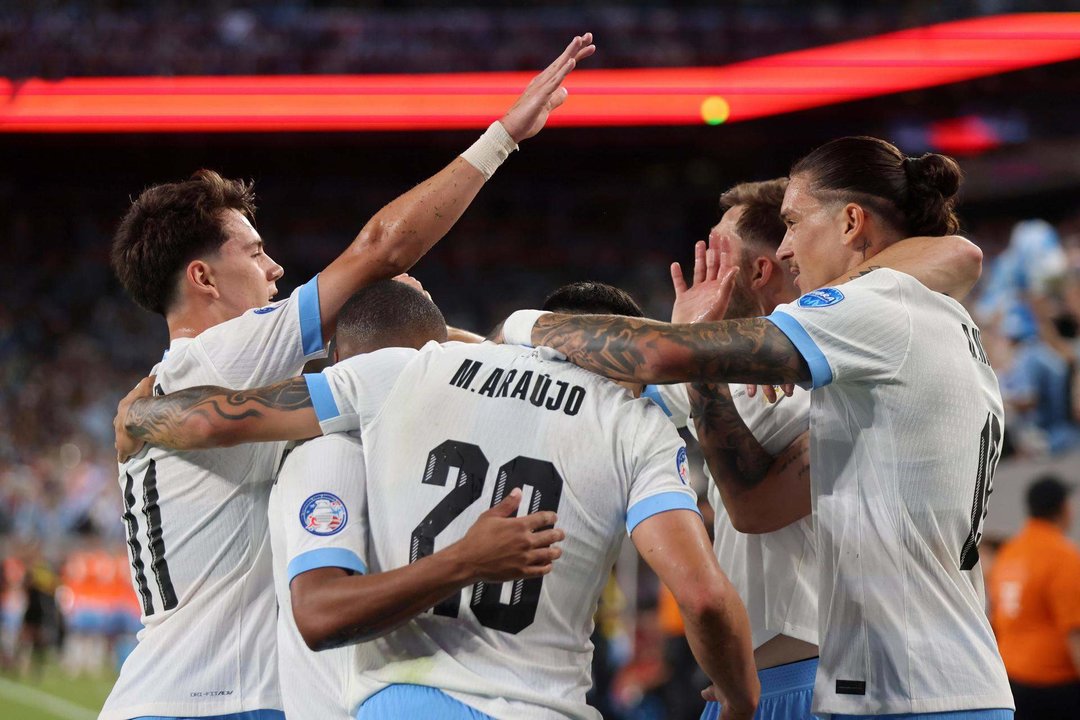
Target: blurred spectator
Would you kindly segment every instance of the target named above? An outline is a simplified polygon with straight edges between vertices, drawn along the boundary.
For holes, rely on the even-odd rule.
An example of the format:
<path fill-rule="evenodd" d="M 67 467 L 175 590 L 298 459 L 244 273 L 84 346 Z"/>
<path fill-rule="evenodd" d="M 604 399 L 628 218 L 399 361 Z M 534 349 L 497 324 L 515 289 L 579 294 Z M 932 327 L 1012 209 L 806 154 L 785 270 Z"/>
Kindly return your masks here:
<path fill-rule="evenodd" d="M 1074 424 L 1069 389 L 1076 362 L 1075 346 L 1063 334 L 1059 320 L 1062 315 L 1068 266 L 1066 256 L 1055 227 L 1042 220 L 1025 220 L 1014 225 L 1008 248 L 989 263 L 988 277 L 976 307 L 982 324 L 996 327 L 1008 342 L 1007 359 L 997 367 L 1013 442 L 1023 451 L 1032 454 L 1067 451 L 1080 444 L 1080 433 Z"/>
<path fill-rule="evenodd" d="M 1001 652 L 1014 692 L 1017 720 L 1063 720 L 1076 718 L 1080 705 L 1080 550 L 1065 537 L 1075 516 L 1068 497 L 1071 488 L 1054 476 L 1044 476 L 1030 486 L 1027 496 L 1029 519 L 1023 530 L 997 553 L 990 576 L 992 617 Z"/>

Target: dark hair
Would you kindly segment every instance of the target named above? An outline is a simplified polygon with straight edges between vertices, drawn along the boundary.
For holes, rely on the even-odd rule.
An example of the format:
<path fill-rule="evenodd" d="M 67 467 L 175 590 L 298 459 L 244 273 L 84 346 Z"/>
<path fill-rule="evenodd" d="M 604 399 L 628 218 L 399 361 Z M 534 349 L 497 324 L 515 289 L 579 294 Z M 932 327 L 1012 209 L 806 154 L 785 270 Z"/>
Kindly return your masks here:
<path fill-rule="evenodd" d="M 255 208 L 252 182 L 226 179 L 211 170 L 199 170 L 187 181 L 157 185 L 144 190 L 132 204 L 117 229 L 111 248 L 111 261 L 113 269 L 129 296 L 142 307 L 164 315 L 175 300 L 178 278 L 189 262 L 203 255 L 217 251 L 227 240 L 224 228 L 224 211 L 235 209 L 254 224 Z"/>
<path fill-rule="evenodd" d="M 393 280 L 382 280 L 357 291 L 343 306 L 338 316 L 335 338 L 339 349 L 348 348 L 347 356 L 388 347 L 419 347 L 431 340 L 442 342 L 447 338 L 446 322 L 440 310 L 426 295 L 411 287 Z"/>
<path fill-rule="evenodd" d="M 785 177 L 766 181 L 742 183 L 734 186 L 720 196 L 720 208 L 723 213 L 738 205 L 744 208 L 737 225 L 737 230 L 744 241 L 758 244 L 773 252 L 782 243 L 786 230 L 780 212 L 788 181 Z"/>
<path fill-rule="evenodd" d="M 925 154 L 920 157 L 908 157 L 892 144 L 877 138 L 860 136 L 840 138 L 822 145 L 797 162 L 791 169 L 790 176 L 805 175 L 810 178 L 812 190 L 819 194 L 834 194 L 838 200 L 865 205 L 905 236 L 935 236 L 955 233 L 959 228 L 959 220 L 955 212 L 956 196 L 961 183 L 962 174 L 958 164 L 950 157 L 938 154 Z"/>
<path fill-rule="evenodd" d="M 1027 503 L 1029 515 L 1034 518 L 1053 519 L 1059 515 L 1072 488 L 1054 475 L 1043 475 L 1032 482 L 1027 491 Z"/>
<path fill-rule="evenodd" d="M 608 314 L 632 317 L 644 317 L 644 312 L 630 294 L 616 287 L 598 282 L 584 281 L 564 285 L 550 294 L 541 308 L 547 311 L 572 314 Z"/>

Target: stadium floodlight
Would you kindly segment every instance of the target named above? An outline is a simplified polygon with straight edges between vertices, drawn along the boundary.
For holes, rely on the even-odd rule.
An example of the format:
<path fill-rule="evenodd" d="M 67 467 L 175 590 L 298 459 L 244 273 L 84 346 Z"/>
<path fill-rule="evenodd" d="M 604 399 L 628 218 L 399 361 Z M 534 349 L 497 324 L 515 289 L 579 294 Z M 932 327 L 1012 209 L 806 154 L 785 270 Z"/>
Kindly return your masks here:
<path fill-rule="evenodd" d="M 576 71 L 567 84 L 571 96 L 550 125 L 580 127 L 718 124 L 735 122 L 951 83 L 1080 58 L 1080 13 L 1021 13 L 954 21 L 716 67 Z M 509 104 L 532 75 L 526 73 L 490 72 L 439 74 L 87 78 L 13 81 L 0 78 L 0 132 L 242 132 L 436 130 L 483 128 Z"/>

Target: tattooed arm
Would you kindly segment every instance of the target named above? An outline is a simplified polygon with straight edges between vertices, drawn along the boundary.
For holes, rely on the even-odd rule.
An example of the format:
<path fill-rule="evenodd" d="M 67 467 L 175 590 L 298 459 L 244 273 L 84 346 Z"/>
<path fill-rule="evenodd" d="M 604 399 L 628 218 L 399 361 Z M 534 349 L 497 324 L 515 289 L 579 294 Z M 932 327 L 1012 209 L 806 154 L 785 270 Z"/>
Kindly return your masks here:
<path fill-rule="evenodd" d="M 812 378 L 807 363 L 789 339 L 770 321 L 760 318 L 731 320 L 690 325 L 675 325 L 649 320 L 616 316 L 545 314 L 536 321 L 531 334 L 532 345 L 553 347 L 581 367 L 616 380 L 654 384 L 682 382 L 736 382 L 766 384 L 799 383 Z"/>
<path fill-rule="evenodd" d="M 952 235 L 940 237 L 916 237 L 903 240 L 889 246 L 829 285 L 836 285 L 862 276 L 878 268 L 886 267 L 911 275 L 932 290 L 957 299 L 963 299 L 975 285 L 981 276 L 983 253 L 977 246 L 961 236 Z"/>
<path fill-rule="evenodd" d="M 809 431 L 805 432 L 774 458 L 762 447 L 740 416 L 725 385 L 690 384 L 689 393 L 700 446 L 733 526 L 740 532 L 755 534 L 776 531 L 811 513 Z"/>
<path fill-rule="evenodd" d="M 127 397 L 119 406 L 117 420 L 117 446 L 121 459 L 134 454 L 143 443 L 183 450 L 230 446 L 247 442 L 306 439 L 322 434 L 304 377 L 296 377 L 266 387 L 240 391 L 211 386 L 200 386 L 178 391 L 161 397 Z"/>

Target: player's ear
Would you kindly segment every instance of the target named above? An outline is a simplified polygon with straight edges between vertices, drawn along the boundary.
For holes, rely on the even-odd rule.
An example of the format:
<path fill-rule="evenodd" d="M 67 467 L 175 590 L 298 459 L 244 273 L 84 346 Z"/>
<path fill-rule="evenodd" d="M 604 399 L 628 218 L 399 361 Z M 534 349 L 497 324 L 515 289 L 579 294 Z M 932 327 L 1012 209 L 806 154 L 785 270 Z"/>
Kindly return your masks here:
<path fill-rule="evenodd" d="M 759 255 L 752 261 L 750 270 L 749 285 L 752 290 L 757 291 L 766 286 L 772 278 L 774 271 L 776 270 L 774 261 L 767 257 Z"/>
<path fill-rule="evenodd" d="M 838 219 L 842 226 L 841 228 L 844 244 L 850 246 L 855 245 L 856 241 L 862 237 L 866 230 L 866 223 L 867 219 L 865 211 L 861 206 L 855 203 L 847 203 L 843 208 Z"/>
<path fill-rule="evenodd" d="M 220 295 L 213 269 L 206 261 L 199 259 L 191 261 L 186 268 L 185 281 L 198 293 L 208 296 L 213 299 L 218 299 Z"/>

